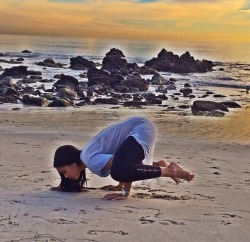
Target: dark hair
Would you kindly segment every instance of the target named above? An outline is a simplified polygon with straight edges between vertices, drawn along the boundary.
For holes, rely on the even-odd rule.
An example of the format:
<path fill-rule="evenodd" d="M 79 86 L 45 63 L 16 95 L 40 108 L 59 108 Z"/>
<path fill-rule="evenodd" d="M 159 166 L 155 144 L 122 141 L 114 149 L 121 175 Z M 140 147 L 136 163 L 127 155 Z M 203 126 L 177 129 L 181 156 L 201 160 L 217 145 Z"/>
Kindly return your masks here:
<path fill-rule="evenodd" d="M 67 165 L 75 164 L 80 165 L 81 163 L 80 157 L 80 153 L 81 151 L 75 147 L 71 145 L 63 145 L 65 146 L 60 146 L 55 152 L 54 158 L 54 162 L 53 166 L 56 168 L 61 167 Z M 84 185 L 87 184 L 86 173 L 85 168 L 82 172 L 81 170 L 80 176 L 77 180 L 68 178 L 65 177 L 64 174 L 59 173 L 61 177 L 60 189 L 61 191 L 70 192 L 80 192 L 84 190 L 85 189 Z"/>
<path fill-rule="evenodd" d="M 60 146 L 55 152 L 54 159 L 54 163 L 53 165 L 55 168 L 64 166 L 66 165 L 70 165 L 75 163 L 79 165 L 81 164 L 80 155 L 80 153 L 81 151 L 75 147 L 71 145 L 63 145 L 65 146 Z"/>
<path fill-rule="evenodd" d="M 86 173 L 85 169 L 82 171 L 81 171 L 79 179 L 75 180 L 74 179 L 66 178 L 63 174 L 59 173 L 61 177 L 61 182 L 59 187 L 61 191 L 68 192 L 81 192 L 85 190 L 87 188 L 84 185 L 86 184 L 87 185 Z"/>

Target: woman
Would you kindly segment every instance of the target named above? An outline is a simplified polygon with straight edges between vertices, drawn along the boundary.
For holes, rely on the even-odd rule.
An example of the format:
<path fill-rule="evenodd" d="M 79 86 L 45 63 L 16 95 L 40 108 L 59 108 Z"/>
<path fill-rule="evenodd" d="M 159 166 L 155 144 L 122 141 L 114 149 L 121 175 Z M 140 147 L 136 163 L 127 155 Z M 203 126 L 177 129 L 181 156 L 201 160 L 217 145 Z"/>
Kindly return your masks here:
<path fill-rule="evenodd" d="M 103 199 L 114 200 L 123 200 L 128 198 L 133 181 L 143 180 L 160 177 L 169 177 L 179 184 L 179 179 L 183 179 L 189 182 L 193 180 L 194 175 L 185 170 L 175 162 L 168 163 L 162 160 L 157 162 L 153 162 L 153 156 L 156 139 L 156 127 L 150 120 L 144 117 L 131 117 L 108 127 L 93 137 L 85 146 L 81 151 L 70 145 L 61 146 L 56 150 L 54 158 L 54 166 L 60 174 L 70 179 L 78 179 L 81 177 L 86 180 L 86 176 L 82 173 L 87 168 L 93 173 L 102 177 L 106 177 L 110 174 L 113 179 L 120 183 L 116 186 L 106 186 L 102 189 L 119 191 L 120 189 L 121 193 L 113 193 L 105 195 Z"/>

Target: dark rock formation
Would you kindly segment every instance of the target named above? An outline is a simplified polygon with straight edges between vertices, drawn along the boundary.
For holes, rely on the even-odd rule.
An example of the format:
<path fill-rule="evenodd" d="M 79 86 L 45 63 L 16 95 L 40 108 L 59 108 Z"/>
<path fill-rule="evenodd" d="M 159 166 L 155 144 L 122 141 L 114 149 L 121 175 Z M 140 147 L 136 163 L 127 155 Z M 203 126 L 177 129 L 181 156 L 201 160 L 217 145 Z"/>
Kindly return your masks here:
<path fill-rule="evenodd" d="M 60 80 L 57 81 L 53 86 L 57 88 L 59 90 L 61 88 L 65 88 L 67 87 L 75 91 L 78 91 L 79 87 L 79 81 L 75 78 L 71 76 L 67 75 L 63 75 L 62 73 Z"/>
<path fill-rule="evenodd" d="M 127 79 L 121 82 L 120 85 L 123 86 L 130 88 L 132 87 L 134 88 L 138 88 L 140 92 L 141 91 L 145 91 L 148 90 L 149 84 L 145 79 L 139 77 L 137 78 L 133 78 Z"/>
<path fill-rule="evenodd" d="M 56 100 L 55 100 L 50 103 L 49 103 L 48 107 L 67 107 L 72 106 L 70 102 L 64 99 L 58 99 Z"/>
<path fill-rule="evenodd" d="M 145 62 L 145 66 L 151 67 L 152 68 L 158 71 L 172 72 L 177 73 L 192 73 L 196 72 L 200 73 L 205 72 L 212 71 L 212 67 L 215 65 L 210 61 L 205 60 L 199 61 L 201 60 L 195 60 L 193 56 L 191 56 L 189 52 L 187 52 L 180 56 L 176 55 L 171 52 L 169 52 L 164 49 L 162 49 L 162 50 L 158 55 L 158 57 Z"/>
<path fill-rule="evenodd" d="M 87 73 L 88 80 L 89 82 L 89 86 L 96 85 L 100 85 L 114 87 L 118 84 L 120 83 L 123 78 L 121 75 L 116 74 L 112 74 L 106 70 L 94 68 L 90 68 Z"/>
<path fill-rule="evenodd" d="M 223 101 L 225 102 L 221 102 L 228 108 L 239 108 L 242 106 L 237 103 L 233 101 Z"/>
<path fill-rule="evenodd" d="M 222 103 L 218 102 L 210 101 L 199 100 L 201 101 L 195 100 L 197 101 L 194 101 L 192 106 L 191 107 L 191 108 L 193 115 L 197 115 L 212 116 L 224 116 L 224 112 L 229 112 L 228 108 Z"/>
<path fill-rule="evenodd" d="M 67 87 L 62 87 L 64 88 L 60 88 L 58 92 L 58 96 L 62 98 L 64 98 L 72 100 L 77 99 L 77 94 L 76 92 L 71 90 L 71 89 Z"/>
<path fill-rule="evenodd" d="M 119 103 L 119 99 L 117 98 L 96 98 L 95 101 L 96 104 L 107 104 L 118 105 Z"/>
<path fill-rule="evenodd" d="M 74 57 L 70 59 L 70 68 L 76 70 L 83 70 L 91 68 L 94 68 L 95 67 L 95 63 L 92 61 L 90 61 L 80 56 L 76 56 L 78 57 Z"/>
<path fill-rule="evenodd" d="M 125 56 L 121 50 L 114 48 L 110 49 L 110 50 L 107 54 L 106 52 L 106 56 L 119 56 L 123 58 L 124 56 L 125 58 Z"/>
<path fill-rule="evenodd" d="M 16 77 L 17 78 L 27 76 L 29 75 L 27 68 L 27 66 L 14 66 L 16 67 L 6 68 L 5 70 L 2 74 L 2 76 Z"/>
<path fill-rule="evenodd" d="M 194 91 L 190 88 L 182 88 L 184 89 L 180 89 L 180 92 L 184 95 L 182 96 L 187 97 Z"/>
<path fill-rule="evenodd" d="M 45 61 L 35 63 L 36 65 L 48 67 L 59 68 L 63 68 L 64 66 L 64 64 L 58 63 L 57 63 L 53 60 L 49 58 L 47 59 L 43 60 Z"/>
<path fill-rule="evenodd" d="M 48 106 L 48 100 L 46 98 L 42 97 L 37 97 L 28 95 L 24 95 L 22 99 L 23 104 L 27 105 L 38 106 Z"/>
<path fill-rule="evenodd" d="M 20 53 L 32 53 L 32 52 L 28 50 L 24 50 Z"/>
<path fill-rule="evenodd" d="M 123 57 L 125 57 L 123 53 L 120 50 L 112 48 L 108 53 L 107 53 L 102 62 L 102 69 L 109 70 L 115 69 L 126 68 L 128 64 L 127 60 Z"/>
<path fill-rule="evenodd" d="M 5 86 L 12 87 L 14 83 L 12 79 L 10 77 L 6 76 L 7 77 L 0 78 L 0 86 Z"/>

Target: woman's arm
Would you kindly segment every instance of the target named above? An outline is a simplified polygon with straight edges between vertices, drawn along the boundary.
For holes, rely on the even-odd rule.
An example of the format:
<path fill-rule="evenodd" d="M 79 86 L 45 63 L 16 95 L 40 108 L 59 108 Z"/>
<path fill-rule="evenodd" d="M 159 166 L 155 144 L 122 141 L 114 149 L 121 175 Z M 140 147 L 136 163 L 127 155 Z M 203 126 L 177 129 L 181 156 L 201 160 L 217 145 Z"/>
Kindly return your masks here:
<path fill-rule="evenodd" d="M 124 188 L 122 189 L 121 193 L 111 193 L 104 196 L 103 198 L 107 200 L 126 200 L 128 198 L 129 194 L 130 191 L 132 186 L 132 182 L 128 182 L 130 183 L 122 183 L 124 184 Z"/>

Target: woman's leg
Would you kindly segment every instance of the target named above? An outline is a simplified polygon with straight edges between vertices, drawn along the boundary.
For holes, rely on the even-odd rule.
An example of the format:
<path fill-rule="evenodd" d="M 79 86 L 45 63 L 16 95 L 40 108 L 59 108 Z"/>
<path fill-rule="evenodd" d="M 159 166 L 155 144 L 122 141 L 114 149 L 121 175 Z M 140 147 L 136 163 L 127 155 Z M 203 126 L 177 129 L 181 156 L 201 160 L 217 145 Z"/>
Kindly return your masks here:
<path fill-rule="evenodd" d="M 122 144 L 117 151 L 114 156 L 112 165 L 111 170 L 111 175 L 113 179 L 122 182 L 131 182 L 135 181 L 148 179 L 160 177 L 162 171 L 160 167 L 146 165 L 142 164 L 142 160 L 145 158 L 144 151 L 140 144 L 136 141 L 134 137 L 129 136 Z"/>
<path fill-rule="evenodd" d="M 131 182 L 135 181 L 155 178 L 163 176 L 164 177 L 170 177 L 178 183 L 179 179 L 183 179 L 187 181 L 193 181 L 194 175 L 184 169 L 176 162 L 172 162 L 168 165 L 169 164 L 165 162 L 162 166 L 159 162 L 158 166 L 154 166 L 146 165 L 142 164 L 142 160 L 145 158 L 144 151 L 140 144 L 136 141 L 134 137 L 130 136 L 124 141 L 117 151 L 114 156 L 112 165 L 111 170 L 111 175 L 114 180 L 121 182 Z"/>

